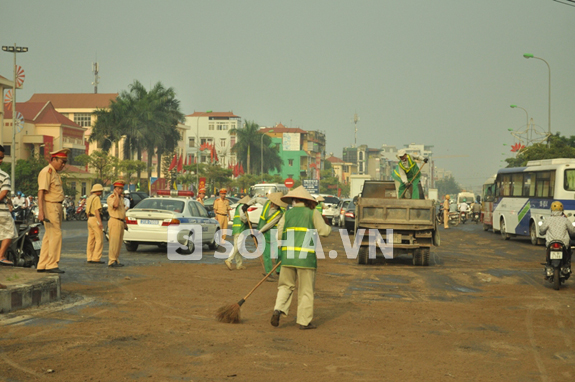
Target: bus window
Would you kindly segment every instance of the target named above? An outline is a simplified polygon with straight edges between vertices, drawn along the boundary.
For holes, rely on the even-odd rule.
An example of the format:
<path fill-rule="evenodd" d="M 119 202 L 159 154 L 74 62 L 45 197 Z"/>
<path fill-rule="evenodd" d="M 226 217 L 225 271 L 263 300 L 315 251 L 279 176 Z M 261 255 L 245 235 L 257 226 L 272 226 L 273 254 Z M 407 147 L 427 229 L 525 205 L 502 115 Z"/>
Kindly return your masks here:
<path fill-rule="evenodd" d="M 501 186 L 500 195 L 503 196 L 511 196 L 511 175 L 503 175 L 502 178 L 500 188 Z"/>
<path fill-rule="evenodd" d="M 489 185 L 484 185 L 484 187 L 483 200 L 486 202 L 493 202 L 494 200 L 494 194 L 495 184 L 491 184 Z"/>
<path fill-rule="evenodd" d="M 512 174 L 512 196 L 522 196 L 523 188 L 523 174 Z"/>
<path fill-rule="evenodd" d="M 568 191 L 575 191 L 575 169 L 568 169 L 570 170 L 565 170 L 564 181 L 564 189 Z"/>
<path fill-rule="evenodd" d="M 554 192 L 553 192 L 555 177 L 555 172 L 546 171 L 542 172 L 536 172 L 536 197 L 553 197 Z"/>
<path fill-rule="evenodd" d="M 531 173 L 528 173 L 524 174 L 524 183 L 523 196 L 528 197 L 526 196 L 533 197 L 535 196 L 535 174 Z"/>

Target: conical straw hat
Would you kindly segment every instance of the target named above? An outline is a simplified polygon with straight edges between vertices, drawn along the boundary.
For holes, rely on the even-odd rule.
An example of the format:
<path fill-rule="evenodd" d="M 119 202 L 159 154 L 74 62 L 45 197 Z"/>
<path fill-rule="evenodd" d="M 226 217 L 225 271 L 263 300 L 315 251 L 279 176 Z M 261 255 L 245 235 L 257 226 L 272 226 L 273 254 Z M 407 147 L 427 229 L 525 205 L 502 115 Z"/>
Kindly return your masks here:
<path fill-rule="evenodd" d="M 299 186 L 281 198 L 281 200 L 285 202 L 286 203 L 291 204 L 293 198 L 303 199 L 305 200 L 309 200 L 315 203 L 317 203 L 315 199 L 313 197 L 303 186 Z"/>
<path fill-rule="evenodd" d="M 320 194 L 316 199 L 317 202 L 321 202 L 325 201 L 325 200 Z"/>
<path fill-rule="evenodd" d="M 272 193 L 268 195 L 268 199 L 273 203 L 278 206 L 283 208 L 287 207 L 287 205 L 281 198 L 284 196 L 282 192 L 275 192 L 277 193 Z"/>
<path fill-rule="evenodd" d="M 244 204 L 248 203 L 251 199 L 250 196 L 247 195 L 245 196 L 237 202 L 239 203 L 237 204 Z"/>

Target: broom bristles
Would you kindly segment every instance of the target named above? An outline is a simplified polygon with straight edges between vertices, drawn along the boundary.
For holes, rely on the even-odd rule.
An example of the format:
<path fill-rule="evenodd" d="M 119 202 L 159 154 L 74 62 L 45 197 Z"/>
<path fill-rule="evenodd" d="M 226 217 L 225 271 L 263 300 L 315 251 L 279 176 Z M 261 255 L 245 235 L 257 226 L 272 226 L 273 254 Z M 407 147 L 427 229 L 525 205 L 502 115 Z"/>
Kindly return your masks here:
<path fill-rule="evenodd" d="M 219 322 L 228 323 L 240 323 L 240 305 L 236 303 L 231 305 L 220 307 L 216 313 L 216 317 Z"/>

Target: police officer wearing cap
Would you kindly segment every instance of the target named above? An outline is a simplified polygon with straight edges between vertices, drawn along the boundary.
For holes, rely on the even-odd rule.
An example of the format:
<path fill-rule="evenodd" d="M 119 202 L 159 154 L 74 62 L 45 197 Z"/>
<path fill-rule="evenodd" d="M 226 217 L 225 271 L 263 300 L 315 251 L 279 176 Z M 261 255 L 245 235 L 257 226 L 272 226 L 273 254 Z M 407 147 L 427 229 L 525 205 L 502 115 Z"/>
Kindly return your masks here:
<path fill-rule="evenodd" d="M 204 205 L 204 201 L 203 201 L 205 197 L 205 189 L 201 188 L 198 192 L 198 196 L 196 200 L 198 202 Z"/>
<path fill-rule="evenodd" d="M 100 200 L 103 190 L 103 186 L 100 184 L 95 184 L 92 188 L 90 197 L 87 199 L 86 206 L 86 213 L 88 217 L 87 225 L 88 229 L 87 256 L 87 262 L 91 264 L 104 264 L 105 262 L 101 260 L 103 249 L 103 240 L 104 236 L 103 231 L 103 225 L 101 215 L 102 205 Z"/>
<path fill-rule="evenodd" d="M 223 244 L 225 240 L 226 236 L 224 231 L 228 226 L 228 222 L 230 219 L 229 211 L 230 207 L 229 204 L 229 200 L 226 199 L 227 189 L 223 188 L 219 191 L 220 198 L 215 200 L 213 204 L 213 209 L 222 231 L 221 242 Z"/>
<path fill-rule="evenodd" d="M 125 226 L 125 208 L 123 200 L 123 194 L 125 183 L 124 181 L 119 180 L 113 183 L 113 193 L 107 198 L 108 210 L 110 217 L 108 224 L 109 246 L 109 255 L 108 266 L 112 268 L 121 267 L 124 265 L 119 263 L 119 256 L 124 234 Z"/>
<path fill-rule="evenodd" d="M 50 163 L 44 168 L 40 172 L 38 176 L 38 202 L 39 212 L 38 217 L 39 221 L 44 222 L 45 232 L 41 248 L 39 262 L 37 266 L 37 272 L 64 273 L 64 271 L 59 269 L 59 263 L 61 254 L 62 238 L 61 224 L 63 215 L 62 203 L 65 197 L 59 172 L 63 170 L 67 162 L 68 158 L 69 149 L 64 149 L 50 152 L 51 158 Z"/>

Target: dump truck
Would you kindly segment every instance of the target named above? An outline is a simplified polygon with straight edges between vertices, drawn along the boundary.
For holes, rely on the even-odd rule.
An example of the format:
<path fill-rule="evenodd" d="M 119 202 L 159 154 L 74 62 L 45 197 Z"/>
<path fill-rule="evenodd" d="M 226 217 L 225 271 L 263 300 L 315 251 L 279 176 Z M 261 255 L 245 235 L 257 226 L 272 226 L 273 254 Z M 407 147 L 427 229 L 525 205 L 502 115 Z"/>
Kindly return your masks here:
<path fill-rule="evenodd" d="M 369 257 L 369 245 L 376 246 L 377 238 L 372 237 L 378 232 L 383 242 L 388 245 L 393 244 L 392 252 L 394 258 L 400 255 L 407 255 L 412 256 L 414 265 L 421 266 L 428 266 L 432 247 L 440 245 L 439 233 L 435 216 L 435 206 L 433 200 L 417 199 L 398 199 L 394 181 L 365 181 L 361 194 L 356 198 L 355 227 L 356 236 L 361 228 L 366 230 L 360 245 L 357 260 L 358 264 L 374 264 L 376 259 Z M 384 253 L 376 248 L 376 257 L 383 257 Z M 392 235 L 387 235 L 387 230 L 392 230 Z"/>

